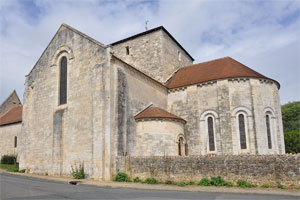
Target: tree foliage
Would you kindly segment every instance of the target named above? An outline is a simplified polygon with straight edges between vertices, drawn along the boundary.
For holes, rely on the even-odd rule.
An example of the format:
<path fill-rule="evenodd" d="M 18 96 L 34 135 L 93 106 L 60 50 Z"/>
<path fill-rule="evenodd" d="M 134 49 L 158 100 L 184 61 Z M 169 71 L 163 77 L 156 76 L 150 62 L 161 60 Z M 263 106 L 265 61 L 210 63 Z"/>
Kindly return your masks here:
<path fill-rule="evenodd" d="M 285 141 L 285 145 L 286 153 L 300 153 L 300 101 L 296 102 L 293 102 L 286 104 L 281 107 L 282 109 L 282 116 L 284 133 Z"/>

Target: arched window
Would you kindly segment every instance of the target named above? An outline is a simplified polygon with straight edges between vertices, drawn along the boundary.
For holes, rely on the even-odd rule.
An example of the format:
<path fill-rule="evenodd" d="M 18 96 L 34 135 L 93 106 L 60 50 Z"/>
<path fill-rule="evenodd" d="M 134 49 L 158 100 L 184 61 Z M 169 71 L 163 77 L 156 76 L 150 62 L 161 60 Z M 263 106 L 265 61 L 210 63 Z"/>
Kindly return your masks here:
<path fill-rule="evenodd" d="M 214 133 L 214 132 L 213 118 L 212 117 L 208 117 L 207 120 L 208 129 L 209 145 L 209 151 L 215 151 Z"/>
<path fill-rule="evenodd" d="M 271 133 L 270 124 L 270 117 L 267 113 L 266 118 L 266 127 L 267 133 L 268 147 L 270 149 L 272 149 Z"/>
<path fill-rule="evenodd" d="M 240 145 L 241 149 L 247 149 L 246 137 L 245 126 L 245 121 L 244 116 L 243 114 L 239 114 L 238 117 L 239 125 L 240 141 Z"/>
<path fill-rule="evenodd" d="M 17 136 L 15 136 L 14 139 L 14 148 L 18 147 L 17 146 Z"/>
<path fill-rule="evenodd" d="M 67 102 L 67 59 L 65 56 L 61 58 L 60 65 L 60 76 L 59 95 L 59 103 L 60 105 L 68 103 Z"/>
<path fill-rule="evenodd" d="M 178 155 L 181 156 L 183 155 L 182 149 L 183 150 L 182 148 L 184 148 L 183 139 L 184 138 L 180 137 L 178 143 Z"/>

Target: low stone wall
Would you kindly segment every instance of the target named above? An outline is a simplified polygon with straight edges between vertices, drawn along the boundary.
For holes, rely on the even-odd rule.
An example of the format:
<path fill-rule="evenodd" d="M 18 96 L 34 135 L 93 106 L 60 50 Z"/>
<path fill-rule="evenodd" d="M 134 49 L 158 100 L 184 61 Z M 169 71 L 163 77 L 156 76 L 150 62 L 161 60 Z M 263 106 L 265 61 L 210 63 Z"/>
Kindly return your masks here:
<path fill-rule="evenodd" d="M 265 184 L 269 184 L 276 187 L 279 183 L 288 186 L 294 186 L 299 187 L 300 183 L 300 154 L 294 155 L 287 154 L 285 155 L 245 155 L 241 156 L 225 155 L 190 156 L 184 157 L 175 156 L 173 157 L 158 156 L 144 157 L 127 157 L 122 156 L 117 158 L 117 172 L 124 172 L 133 178 L 137 176 L 143 179 L 150 177 L 153 177 L 160 181 L 168 180 L 179 181 L 193 181 L 197 182 L 205 177 L 220 176 L 227 181 L 235 182 L 239 179 L 242 179 L 252 183 L 260 185 Z"/>

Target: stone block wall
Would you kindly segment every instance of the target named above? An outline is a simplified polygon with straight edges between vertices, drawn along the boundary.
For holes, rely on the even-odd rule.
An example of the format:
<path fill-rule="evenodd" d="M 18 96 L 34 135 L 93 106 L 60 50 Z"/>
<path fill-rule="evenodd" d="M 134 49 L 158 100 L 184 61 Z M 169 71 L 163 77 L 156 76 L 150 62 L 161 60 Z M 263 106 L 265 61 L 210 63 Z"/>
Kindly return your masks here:
<path fill-rule="evenodd" d="M 134 179 L 137 176 L 142 179 L 153 177 L 160 181 L 170 180 L 177 181 L 191 181 L 198 182 L 203 178 L 207 177 L 220 176 L 227 181 L 236 182 L 239 178 L 258 185 L 269 184 L 276 187 L 279 183 L 289 186 L 294 186 L 298 187 L 300 184 L 300 154 L 292 155 L 287 154 L 285 155 L 246 155 L 242 156 L 226 155 L 189 156 L 185 157 L 174 156 L 174 157 L 157 156 L 149 157 L 118 157 L 117 162 L 117 172 L 124 172 Z"/>
<path fill-rule="evenodd" d="M 223 79 L 169 90 L 168 99 L 168 111 L 181 117 L 187 121 L 185 128 L 185 132 L 187 143 L 187 155 L 225 154 L 285 154 L 284 143 L 278 88 L 274 82 L 265 80 L 244 78 L 236 78 L 234 79 Z M 215 151 L 210 153 L 208 146 L 207 119 L 210 115 L 214 121 L 215 143 Z M 238 115 L 243 113 L 245 120 L 245 124 L 247 148 L 241 150 L 238 122 Z M 272 149 L 268 148 L 267 134 L 266 129 L 266 113 L 270 114 L 271 137 Z"/>
<path fill-rule="evenodd" d="M 0 126 L 0 158 L 4 155 L 18 155 L 18 150 L 19 148 L 21 131 L 22 123 L 20 122 L 21 123 L 7 124 L 9 125 Z M 15 142 L 15 135 L 17 138 L 17 147 L 14 146 Z"/>
<path fill-rule="evenodd" d="M 122 42 L 113 46 L 113 51 L 115 55 L 144 73 L 157 80 L 161 82 L 165 82 L 170 76 L 174 72 L 180 67 L 190 65 L 193 61 L 165 32 L 161 29 L 154 32 L 144 35 L 138 37 L 133 39 Z M 128 56 L 126 48 L 130 49 Z"/>

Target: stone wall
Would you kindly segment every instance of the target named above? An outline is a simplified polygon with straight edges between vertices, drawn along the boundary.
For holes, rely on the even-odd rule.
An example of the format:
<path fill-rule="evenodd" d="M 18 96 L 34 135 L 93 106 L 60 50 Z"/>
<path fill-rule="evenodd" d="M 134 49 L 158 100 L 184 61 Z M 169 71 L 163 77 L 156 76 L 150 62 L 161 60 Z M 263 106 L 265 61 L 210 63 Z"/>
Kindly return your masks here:
<path fill-rule="evenodd" d="M 281 115 L 278 88 L 274 82 L 270 81 L 256 79 L 242 78 L 225 79 L 208 82 L 170 90 L 168 96 L 168 111 L 181 117 L 187 121 L 185 128 L 185 132 L 187 143 L 187 151 L 188 155 L 223 154 L 285 154 Z M 210 152 L 208 148 L 207 117 L 213 117 L 214 122 L 215 142 L 215 151 Z M 245 118 L 246 139 L 247 145 L 247 149 L 240 149 L 240 143 L 238 121 L 237 115 L 243 114 Z M 268 112 L 271 117 L 271 133 L 272 149 L 268 148 L 265 117 Z"/>
<path fill-rule="evenodd" d="M 109 48 L 81 33 L 71 28 L 66 25 L 62 25 L 54 37 L 41 56 L 32 70 L 26 78 L 24 99 L 23 116 L 22 145 L 20 159 L 20 168 L 25 169 L 31 173 L 45 173 L 59 175 L 70 175 L 71 165 L 85 162 L 85 172 L 91 177 L 102 179 L 110 179 L 110 172 L 113 161 L 112 156 L 115 147 L 111 145 L 112 129 L 112 114 L 111 109 L 113 100 L 111 94 L 110 62 L 110 57 Z M 67 103 L 59 106 L 59 81 L 60 61 L 63 56 L 67 57 L 67 64 L 68 68 L 67 77 Z"/>
<path fill-rule="evenodd" d="M 117 124 L 116 128 L 118 155 L 135 155 L 137 142 L 136 137 L 136 122 L 134 116 L 151 104 L 153 104 L 163 109 L 167 109 L 167 89 L 163 85 L 135 69 L 131 66 L 115 58 L 113 67 L 111 68 L 115 70 L 116 88 L 115 87 L 116 102 L 116 120 L 115 118 Z"/>
<path fill-rule="evenodd" d="M 226 155 L 204 156 L 174 157 L 165 157 L 161 156 L 151 157 L 118 157 L 117 164 L 117 172 L 125 172 L 133 178 L 137 177 L 144 179 L 152 176 L 160 181 L 170 180 L 177 181 L 190 181 L 199 182 L 202 178 L 216 176 L 220 176 L 227 181 L 235 182 L 239 179 L 242 179 L 258 185 L 267 184 L 274 186 L 276 186 L 280 183 L 289 186 L 294 186 L 298 187 L 300 184 L 300 154 L 295 155 L 246 155 L 242 156 Z"/>
<path fill-rule="evenodd" d="M 184 124 L 182 121 L 178 121 L 165 119 L 155 119 L 151 120 L 151 119 L 141 120 L 137 122 L 136 132 L 137 142 L 136 152 L 135 156 L 174 156 L 178 155 L 178 143 L 179 135 L 182 135 L 184 139 Z"/>
<path fill-rule="evenodd" d="M 0 126 L 0 158 L 4 155 L 17 155 L 18 153 L 19 148 L 21 131 L 22 123 L 12 123 L 14 124 L 3 125 L 5 126 Z M 17 146 L 15 149 L 15 135 L 17 138 Z"/>
<path fill-rule="evenodd" d="M 126 62 L 132 65 L 139 70 L 153 78 L 161 82 L 165 82 L 170 76 L 174 72 L 180 67 L 192 64 L 192 59 L 161 29 L 154 32 L 144 35 L 138 37 L 133 39 L 122 42 L 113 46 L 113 50 L 114 54 Z M 126 50 L 127 46 L 129 49 L 129 54 L 128 56 Z"/>

